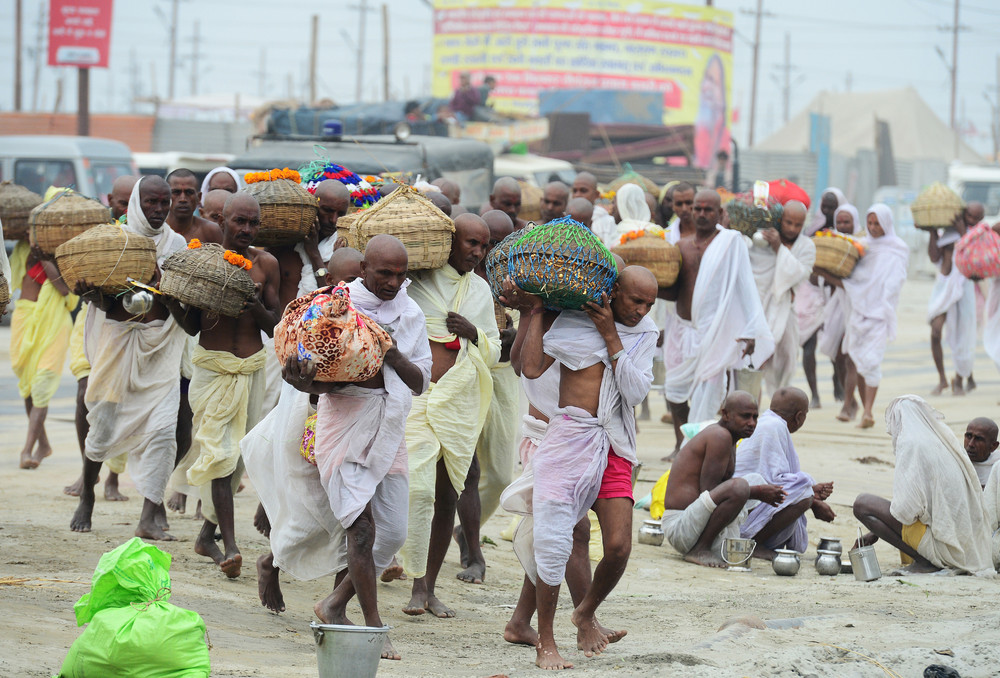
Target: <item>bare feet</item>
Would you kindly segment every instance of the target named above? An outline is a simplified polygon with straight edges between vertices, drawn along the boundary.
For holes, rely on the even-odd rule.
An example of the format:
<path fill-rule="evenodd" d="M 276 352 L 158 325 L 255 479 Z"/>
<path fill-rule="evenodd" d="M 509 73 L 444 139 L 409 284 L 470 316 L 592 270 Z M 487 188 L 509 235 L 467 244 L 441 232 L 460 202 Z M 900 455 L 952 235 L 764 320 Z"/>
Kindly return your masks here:
<path fill-rule="evenodd" d="M 39 463 L 32 456 L 30 451 L 25 450 L 20 453 L 20 469 L 34 469 L 38 467 Z"/>
<path fill-rule="evenodd" d="M 35 463 L 35 467 L 40 466 L 41 461 L 52 454 L 52 449 L 50 445 L 39 442 L 31 458 Z"/>
<path fill-rule="evenodd" d="M 967 393 L 973 391 L 977 386 L 971 373 L 966 382 L 966 387 L 965 389 Z"/>
<path fill-rule="evenodd" d="M 836 417 L 837 420 L 844 422 L 852 421 L 857 416 L 858 406 L 856 402 L 854 403 L 845 403 L 840 413 Z"/>
<path fill-rule="evenodd" d="M 683 559 L 688 562 L 708 567 L 719 568 L 727 568 L 726 562 L 722 559 L 720 555 L 709 549 L 703 550 L 693 550 L 684 555 Z"/>
<path fill-rule="evenodd" d="M 502 636 L 507 643 L 526 645 L 534 647 L 538 642 L 538 634 L 533 627 L 528 624 L 517 623 L 512 620 L 507 623 Z"/>
<path fill-rule="evenodd" d="M 401 660 L 401 656 L 395 650 L 387 634 L 385 639 L 381 656 L 382 659 L 397 660 Z"/>
<path fill-rule="evenodd" d="M 194 545 L 194 551 L 199 555 L 211 558 L 217 565 L 221 565 L 225 557 L 223 553 L 216 543 L 214 537 L 214 531 L 206 535 L 204 529 L 198 536 Z"/>
<path fill-rule="evenodd" d="M 768 561 L 772 561 L 776 555 L 774 551 L 763 547 L 758 545 L 754 550 L 752 557 Z"/>
<path fill-rule="evenodd" d="M 233 579 L 239 577 L 241 573 L 242 557 L 238 551 L 235 551 L 231 554 L 227 553 L 224 560 L 219 565 L 221 570 L 225 573 L 228 578 Z"/>
<path fill-rule="evenodd" d="M 393 557 L 392 561 L 388 567 L 382 572 L 380 577 L 381 581 L 387 583 L 397 579 L 401 580 L 405 580 L 406 576 L 403 568 L 398 563 L 395 557 Z"/>
<path fill-rule="evenodd" d="M 661 416 L 661 423 L 666 424 L 672 424 L 673 422 L 672 414 L 668 410 L 668 412 Z"/>
<path fill-rule="evenodd" d="M 169 524 L 166 515 L 166 511 L 163 504 L 160 504 L 155 507 L 153 518 L 154 522 L 161 530 L 169 530 Z"/>
<path fill-rule="evenodd" d="M 64 487 L 63 493 L 69 496 L 75 497 L 79 496 L 83 486 L 83 475 L 81 474 L 73 484 Z"/>
<path fill-rule="evenodd" d="M 571 617 L 571 621 L 578 628 L 577 639 L 578 649 L 584 652 L 585 657 L 590 657 L 596 654 L 601 654 L 607 647 L 609 642 L 607 637 L 602 631 L 595 617 L 582 617 L 575 609 Z"/>
<path fill-rule="evenodd" d="M 860 422 L 856 427 L 860 429 L 870 428 L 874 427 L 875 421 L 873 416 L 865 414 L 862 418 Z"/>
<path fill-rule="evenodd" d="M 485 564 L 483 563 L 473 562 L 467 568 L 463 570 L 456 575 L 457 579 L 472 584 L 482 584 L 485 578 Z"/>
<path fill-rule="evenodd" d="M 470 565 L 469 549 L 460 525 L 457 525 L 453 531 L 453 539 L 459 547 L 460 553 L 460 563 L 463 568 L 468 568 Z"/>
<path fill-rule="evenodd" d="M 154 522 L 149 524 L 144 524 L 141 520 L 135 531 L 135 536 L 146 539 L 165 541 L 176 541 L 176 538 L 168 533 L 162 528 Z"/>
<path fill-rule="evenodd" d="M 174 492 L 166 503 L 167 508 L 180 514 L 184 514 L 186 509 L 186 501 L 187 497 L 185 494 L 178 492 Z"/>
<path fill-rule="evenodd" d="M 628 633 L 628 631 L 624 629 L 620 630 L 613 630 L 609 629 L 598 622 L 598 625 L 601 631 L 608 639 L 608 643 L 615 643 L 624 638 Z"/>
<path fill-rule="evenodd" d="M 253 523 L 258 532 L 264 536 L 269 537 L 271 528 L 271 524 L 262 504 L 263 503 L 259 503 L 254 518 Z"/>
<path fill-rule="evenodd" d="M 285 611 L 285 606 L 280 588 L 279 569 L 273 565 L 273 554 L 269 553 L 259 557 L 256 562 L 256 566 L 258 578 L 258 592 L 262 605 L 273 612 L 278 613 Z"/>
<path fill-rule="evenodd" d="M 951 381 L 952 396 L 963 396 L 967 393 L 963 387 L 961 377 L 956 377 Z"/>
<path fill-rule="evenodd" d="M 414 593 L 406 606 L 402 610 L 405 614 L 413 616 L 421 615 L 426 612 L 426 603 L 425 596 L 421 593 Z"/>
<path fill-rule="evenodd" d="M 661 458 L 660 461 L 665 462 L 672 463 L 676 458 L 679 452 L 679 447 L 676 447 L 670 454 Z"/>
<path fill-rule="evenodd" d="M 573 668 L 573 664 L 560 656 L 556 643 L 542 643 L 540 640 L 536 647 L 536 665 L 540 668 L 548 670 L 559 670 Z"/>
<path fill-rule="evenodd" d="M 934 396 L 941 395 L 945 389 L 949 386 L 947 381 L 942 381 L 931 391 L 930 395 Z"/>
<path fill-rule="evenodd" d="M 820 399 L 818 395 L 813 395 L 810 404 L 810 409 L 813 410 L 817 409 L 821 409 L 821 403 Z"/>
<path fill-rule="evenodd" d="M 75 532 L 90 532 L 94 502 L 92 497 L 88 500 L 81 497 L 80 502 L 71 520 L 71 530 Z"/>
<path fill-rule="evenodd" d="M 425 603 L 425 607 L 430 613 L 439 618 L 451 618 L 455 617 L 455 612 L 444 604 L 433 595 L 427 595 Z"/>
<path fill-rule="evenodd" d="M 318 602 L 314 606 L 314 613 L 322 622 L 327 624 L 348 625 L 355 625 L 346 615 L 345 609 L 336 605 L 335 598 L 335 594 L 331 593 L 328 597 Z"/>
<path fill-rule="evenodd" d="M 911 574 L 921 574 L 937 572 L 940 569 L 931 564 L 925 565 L 917 562 L 913 562 L 904 567 L 898 568 L 888 572 L 888 576 L 905 576 Z"/>
<path fill-rule="evenodd" d="M 129 497 L 121 493 L 119 489 L 117 474 L 112 473 L 108 478 L 104 486 L 104 497 L 105 501 L 128 501 Z M 167 529 L 165 525 L 163 529 Z"/>
<path fill-rule="evenodd" d="M 202 513 L 201 508 L 202 503 L 200 498 L 197 503 L 194 518 L 196 520 L 204 520 L 204 517 Z"/>

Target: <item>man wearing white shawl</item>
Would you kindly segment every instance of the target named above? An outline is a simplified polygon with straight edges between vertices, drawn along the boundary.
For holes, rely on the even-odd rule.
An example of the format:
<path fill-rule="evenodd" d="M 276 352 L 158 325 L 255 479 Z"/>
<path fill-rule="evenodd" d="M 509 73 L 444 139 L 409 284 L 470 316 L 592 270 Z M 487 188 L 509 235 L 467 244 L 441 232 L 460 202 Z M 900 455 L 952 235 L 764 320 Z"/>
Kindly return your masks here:
<path fill-rule="evenodd" d="M 401 242 L 389 235 L 378 235 L 368 243 L 360 279 L 347 284 L 353 306 L 390 332 L 395 346 L 386 352 L 381 374 L 359 385 L 314 382 L 315 368 L 290 358 L 284 373 L 289 384 L 305 393 L 283 389 L 279 405 L 242 442 L 243 456 L 270 521 L 274 566 L 305 580 L 347 568 L 347 573 L 330 596 L 316 605 L 315 612 L 324 623 L 347 624 L 345 606 L 357 591 L 366 626 L 382 627 L 377 605 L 375 574 L 387 567 L 406 538 L 406 507 L 408 495 L 407 454 L 403 431 L 413 395 L 420 395 L 429 383 L 432 361 L 422 311 L 406 294 L 407 253 Z M 308 410 L 308 392 L 318 395 L 314 467 L 299 454 L 304 416 Z M 390 644 L 386 646 L 382 657 L 398 659 Z"/>
<path fill-rule="evenodd" d="M 982 486 L 985 486 L 994 466 L 1000 459 L 998 436 L 998 428 L 996 422 L 986 417 L 978 417 L 969 422 L 964 437 L 964 448 L 974 468 Z"/>
<path fill-rule="evenodd" d="M 619 245 L 624 234 L 634 231 L 654 230 L 658 232 L 663 230 L 650 221 L 651 217 L 651 212 L 647 203 L 645 191 L 635 183 L 626 183 L 618 191 L 615 197 L 615 202 L 619 218 L 616 232 L 603 242 L 609 248 Z"/>
<path fill-rule="evenodd" d="M 489 229 L 480 217 L 470 213 L 457 216 L 449 261 L 443 268 L 413 274 L 408 293 L 424 313 L 433 360 L 431 382 L 426 392 L 415 398 L 405 427 L 410 477 L 408 534 L 400 554 L 403 568 L 414 579 L 411 599 L 403 611 L 414 616 L 429 610 L 437 617 L 454 617 L 454 612 L 435 597 L 436 579 L 452 537 L 457 500 L 463 488 L 492 398 L 493 384 L 490 369 L 499 359 L 500 341 L 489 284 L 472 272 L 482 259 L 489 242 Z"/>
<path fill-rule="evenodd" d="M 96 288 L 80 284 L 77 291 L 91 302 L 84 330 L 85 353 L 91 367 L 85 399 L 89 429 L 84 446 L 83 479 L 79 505 L 71 521 L 71 530 L 79 532 L 90 532 L 94 500 L 94 487 L 103 462 L 127 453 L 129 457 L 129 471 L 144 502 L 136 535 L 143 538 L 172 540 L 172 536 L 165 532 L 166 522 L 162 504 L 164 491 L 176 458 L 176 431 L 180 388 L 179 371 L 185 334 L 157 298 L 150 312 L 138 318 L 126 311 L 117 298 L 103 296 Z M 151 238 L 156 246 L 158 266 L 168 255 L 185 247 L 184 238 L 173 232 L 165 222 L 170 206 L 170 188 L 160 177 L 143 177 L 133 187 L 124 229 L 128 232 Z"/>
<path fill-rule="evenodd" d="M 769 409 L 761 415 L 752 436 L 742 442 L 737 449 L 734 477 L 748 477 L 757 474 L 767 483 L 781 486 L 786 495 L 784 502 L 779 506 L 761 503 L 751 509 L 746 519 L 740 526 L 740 537 L 756 539 L 757 545 L 753 556 L 768 559 L 773 559 L 775 549 L 784 548 L 804 552 L 808 546 L 805 512 L 810 509 L 818 519 L 830 522 L 836 516 L 825 500 L 832 492 L 833 482 L 816 483 L 811 476 L 801 470 L 800 462 L 791 437 L 804 424 L 809 408 L 809 399 L 802 390 L 786 386 L 778 390 L 772 397 Z"/>
<path fill-rule="evenodd" d="M 532 554 L 534 562 L 538 624 L 537 665 L 554 670 L 573 666 L 560 656 L 554 640 L 553 625 L 558 592 L 573 545 L 574 527 L 592 506 L 601 522 L 605 553 L 584 600 L 576 608 L 571 619 L 578 629 L 578 643 L 587 655 L 603 652 L 610 640 L 606 631 L 596 622 L 595 611 L 623 575 L 631 546 L 631 473 L 636 460 L 634 407 L 645 399 L 652 381 L 652 361 L 658 333 L 652 320 L 647 317 L 656 297 L 656 280 L 648 270 L 633 265 L 622 272 L 611 301 L 605 296 L 601 305 L 590 301 L 585 312 L 563 311 L 543 336 L 543 300 L 527 294 L 529 324 L 521 352 L 522 373 L 531 380 L 541 377 L 556 361 L 561 365 L 559 402 L 533 460 L 534 478 L 530 501 L 534 517 Z M 519 553 L 522 564 L 529 560 Z"/>
<path fill-rule="evenodd" d="M 729 382 L 730 371 L 765 363 L 774 352 L 774 342 L 757 290 L 744 237 L 736 231 L 724 229 L 717 225 L 721 210 L 719 195 L 715 191 L 703 190 L 696 195 L 693 208 L 697 230 L 694 237 L 680 240 L 682 263 L 680 274 L 674 286 L 660 290 L 660 297 L 677 303 L 677 314 L 668 325 L 664 342 L 665 375 L 664 392 L 672 414 L 679 449 L 680 438 L 679 427 L 688 421 L 699 422 L 713 419 L 728 391 L 734 390 Z"/>
<path fill-rule="evenodd" d="M 764 246 L 753 246 L 750 251 L 750 262 L 767 323 L 775 342 L 774 354 L 763 367 L 765 378 L 772 392 L 788 384 L 795 372 L 799 342 L 798 323 L 793 311 L 794 290 L 809 279 L 816 257 L 816 249 L 811 239 L 800 235 L 808 212 L 805 205 L 798 201 L 789 201 L 784 208 L 779 228 L 759 231 L 765 240 Z"/>
<path fill-rule="evenodd" d="M 227 167 L 221 166 L 213 169 L 207 173 L 201 185 L 200 195 L 203 197 L 213 190 L 225 190 L 231 193 L 236 193 L 239 189 L 241 184 L 239 175 L 233 170 Z"/>
<path fill-rule="evenodd" d="M 943 415 L 917 396 L 905 395 L 893 400 L 886 410 L 887 432 L 892 436 L 896 463 L 891 501 L 869 494 L 862 494 L 855 500 L 853 509 L 856 517 L 872 531 L 861 538 L 864 544 L 872 544 L 880 538 L 900 550 L 905 567 L 901 573 L 931 572 L 946 568 L 961 573 L 995 575 L 991 550 L 991 529 L 983 499 L 984 495 L 972 464 L 953 432 L 945 423 Z"/>
<path fill-rule="evenodd" d="M 983 499 L 987 520 L 987 531 L 991 535 L 990 550 L 993 564 L 995 568 L 1000 568 L 1000 469 L 1000 464 L 994 464 L 986 484 L 983 490 Z"/>
<path fill-rule="evenodd" d="M 872 409 L 881 377 L 881 363 L 888 343 L 895 339 L 897 322 L 896 309 L 902 288 L 907 276 L 909 249 L 905 242 L 895 235 L 891 210 L 886 204 L 878 203 L 870 207 L 866 215 L 868 236 L 863 242 L 865 252 L 848 278 L 842 280 L 821 272 L 829 284 L 844 289 L 850 309 L 843 346 L 848 357 L 847 372 L 845 379 L 845 407 L 838 419 L 846 422 L 855 415 L 847 407 L 857 386 L 862 401 L 863 413 L 859 428 L 873 427 L 875 422 Z"/>
<path fill-rule="evenodd" d="M 984 211 L 982 203 L 971 202 L 956 221 L 955 226 L 941 231 L 931 230 L 928 245 L 928 253 L 931 260 L 939 269 L 928 305 L 927 318 L 931 328 L 931 352 L 940 381 L 931 394 L 938 395 L 948 388 L 949 383 L 946 375 L 942 345 L 942 334 L 946 333 L 955 368 L 955 376 L 951 382 L 952 395 L 964 395 L 966 390 L 974 390 L 975 384 L 972 374 L 977 337 L 976 316 L 975 283 L 964 276 L 954 264 L 953 257 L 956 243 L 968 228 L 975 226 L 983 217 Z M 962 383 L 967 380 L 968 389 Z"/>

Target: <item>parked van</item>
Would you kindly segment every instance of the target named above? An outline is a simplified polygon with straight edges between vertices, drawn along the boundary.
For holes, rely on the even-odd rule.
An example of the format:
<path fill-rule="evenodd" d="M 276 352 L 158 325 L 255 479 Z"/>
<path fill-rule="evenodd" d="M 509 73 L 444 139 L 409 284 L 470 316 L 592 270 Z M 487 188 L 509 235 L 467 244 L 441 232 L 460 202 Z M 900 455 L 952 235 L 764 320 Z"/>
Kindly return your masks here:
<path fill-rule="evenodd" d="M 508 153 L 496 156 L 494 163 L 494 173 L 496 177 L 510 176 L 531 186 L 542 188 L 549 182 L 558 180 L 570 186 L 572 185 L 577 173 L 572 164 L 564 160 L 531 154 L 512 154 Z"/>
<path fill-rule="evenodd" d="M 12 135 L 0 137 L 0 180 L 10 180 L 42 196 L 50 186 L 71 187 L 82 195 L 99 199 L 106 204 L 114 181 L 118 176 L 138 174 L 128 145 L 115 140 L 91 137 L 44 135 Z"/>
<path fill-rule="evenodd" d="M 189 152 L 152 152 L 148 153 L 134 153 L 133 156 L 140 173 L 144 175 L 156 175 L 164 177 L 174 170 L 182 168 L 190 170 L 195 174 L 200 185 L 207 173 L 219 166 L 228 166 L 235 156 L 231 154 L 219 153 L 209 154 Z"/>
<path fill-rule="evenodd" d="M 1000 167 L 994 166 L 977 166 L 954 163 L 948 168 L 948 185 L 959 194 L 966 203 L 976 201 L 983 203 L 985 210 L 985 220 L 992 226 L 1000 221 Z"/>

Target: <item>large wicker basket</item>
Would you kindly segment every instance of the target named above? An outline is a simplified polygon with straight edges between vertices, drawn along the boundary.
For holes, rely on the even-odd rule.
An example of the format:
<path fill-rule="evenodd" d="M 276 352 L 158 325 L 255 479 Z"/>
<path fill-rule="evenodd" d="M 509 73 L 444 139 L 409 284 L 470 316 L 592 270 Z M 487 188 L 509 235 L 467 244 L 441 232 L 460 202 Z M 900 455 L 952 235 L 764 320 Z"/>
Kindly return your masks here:
<path fill-rule="evenodd" d="M 446 263 L 450 255 L 453 234 L 455 230 L 453 221 L 417 191 L 408 186 L 402 185 L 389 195 L 381 199 L 373 206 L 355 214 L 349 225 L 347 239 L 349 245 L 363 252 L 369 241 L 378 234 L 391 234 L 403 242 L 408 254 L 408 270 L 438 269 Z"/>
<path fill-rule="evenodd" d="M 502 293 L 503 284 L 508 275 L 508 264 L 509 252 L 512 246 L 531 229 L 535 228 L 535 223 L 529 222 L 526 227 L 520 230 L 515 230 L 496 245 L 492 247 L 485 261 L 485 267 L 487 274 L 487 281 L 494 296 L 499 297 Z"/>
<path fill-rule="evenodd" d="M 816 249 L 816 257 L 814 268 L 823 270 L 840 279 L 849 277 L 861 256 L 859 246 L 854 240 L 841 235 L 821 231 L 812 238 Z"/>
<path fill-rule="evenodd" d="M 609 294 L 618 274 L 617 267 L 611 253 L 591 231 L 569 217 L 564 217 L 533 229 L 521 237 L 509 250 L 508 273 L 519 288 L 541 297 L 547 306 L 566 309 L 582 309 L 588 301 L 600 302 L 602 294 Z"/>
<path fill-rule="evenodd" d="M 186 249 L 173 253 L 163 262 L 160 289 L 162 293 L 183 303 L 203 310 L 237 318 L 242 312 L 246 303 L 255 293 L 255 283 L 247 271 L 226 261 L 224 257 L 224 247 L 213 243 L 205 243 L 195 249 Z"/>
<path fill-rule="evenodd" d="M 146 284 L 152 281 L 156 268 L 156 246 L 152 239 L 126 231 L 117 223 L 96 226 L 60 245 L 55 252 L 56 263 L 67 286 L 72 290 L 78 282 L 84 282 L 98 287 L 107 294 L 114 295 L 129 289 L 128 277 Z"/>
<path fill-rule="evenodd" d="M 934 182 L 920 193 L 910 207 L 915 226 L 924 229 L 946 228 L 954 225 L 955 218 L 965 205 L 962 199 L 957 193 L 940 182 Z"/>
<path fill-rule="evenodd" d="M 522 220 L 537 222 L 541 221 L 541 204 L 544 193 L 543 189 L 532 185 L 522 181 L 518 181 L 521 191 L 521 206 L 517 216 Z"/>
<path fill-rule="evenodd" d="M 2 225 L 4 238 L 14 240 L 27 238 L 29 231 L 29 217 L 32 210 L 45 201 L 41 196 L 27 189 L 8 180 L 0 183 L 0 221 Z"/>
<path fill-rule="evenodd" d="M 30 215 L 30 243 L 36 245 L 48 255 L 54 255 L 57 247 L 94 226 L 108 223 L 111 217 L 109 209 L 98 201 L 73 193 L 64 192 L 33 209 Z"/>
<path fill-rule="evenodd" d="M 681 254 L 679 248 L 669 243 L 663 238 L 657 235 L 647 234 L 615 247 L 610 251 L 622 257 L 626 264 L 643 266 L 652 272 L 656 278 L 659 287 L 669 287 L 675 283 L 680 272 L 681 260 Z"/>
<path fill-rule="evenodd" d="M 305 239 L 314 223 L 318 212 L 317 199 L 301 185 L 288 179 L 275 179 L 268 181 L 261 181 L 249 184 L 243 189 L 255 198 L 259 203 L 261 225 L 254 243 L 255 246 L 268 247 L 292 245 Z"/>

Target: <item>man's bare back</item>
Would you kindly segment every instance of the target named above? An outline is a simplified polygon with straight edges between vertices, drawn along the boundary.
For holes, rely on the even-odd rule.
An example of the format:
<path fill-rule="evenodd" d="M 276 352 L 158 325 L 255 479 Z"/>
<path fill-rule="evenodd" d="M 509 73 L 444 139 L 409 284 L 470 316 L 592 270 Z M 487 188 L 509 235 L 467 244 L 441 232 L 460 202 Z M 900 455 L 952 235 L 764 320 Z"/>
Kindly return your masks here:
<path fill-rule="evenodd" d="M 202 313 L 200 344 L 204 349 L 230 352 L 238 358 L 246 358 L 258 352 L 263 346 L 258 321 L 254 314 L 248 311 L 235 318 L 220 315 L 212 317 L 206 312 Z M 261 249 L 250 248 L 245 256 L 252 262 L 253 266 L 249 272 L 252 278 L 261 288 L 261 299 L 265 308 L 272 309 L 277 308 L 278 265 L 276 259 L 270 254 Z M 269 334 L 274 331 L 272 327 L 263 329 Z"/>
<path fill-rule="evenodd" d="M 577 407 L 585 410 L 595 417 L 599 407 L 601 384 L 605 368 L 604 362 L 599 362 L 594 365 L 575 371 L 570 369 L 564 365 L 560 365 L 560 386 L 559 407 Z"/>
<path fill-rule="evenodd" d="M 680 239 L 677 244 L 681 252 L 681 270 L 675 285 L 670 288 L 668 294 L 677 302 L 676 311 L 679 317 L 686 320 L 690 320 L 692 316 L 692 304 L 693 294 L 701 262 L 706 250 L 714 239 L 717 231 L 713 231 L 707 239 L 699 239 L 697 233 Z"/>
<path fill-rule="evenodd" d="M 182 228 L 169 224 L 173 230 L 183 236 L 189 242 L 193 239 L 197 239 L 203 242 L 211 242 L 221 244 L 223 236 L 222 231 L 217 223 L 199 216 L 193 216 L 191 224 L 186 228 Z"/>
<path fill-rule="evenodd" d="M 723 482 L 733 477 L 735 466 L 735 454 L 736 446 L 731 433 L 716 422 L 703 430 L 681 449 L 670 470 L 670 478 L 665 497 L 665 510 L 683 510 L 696 500 L 700 494 L 706 490 L 710 491 Z"/>

